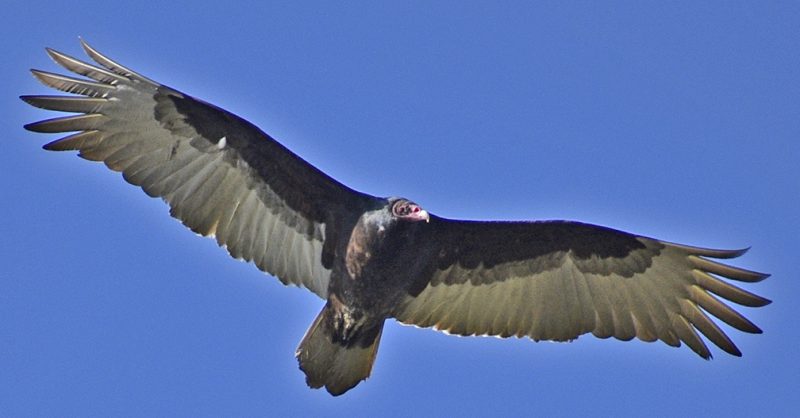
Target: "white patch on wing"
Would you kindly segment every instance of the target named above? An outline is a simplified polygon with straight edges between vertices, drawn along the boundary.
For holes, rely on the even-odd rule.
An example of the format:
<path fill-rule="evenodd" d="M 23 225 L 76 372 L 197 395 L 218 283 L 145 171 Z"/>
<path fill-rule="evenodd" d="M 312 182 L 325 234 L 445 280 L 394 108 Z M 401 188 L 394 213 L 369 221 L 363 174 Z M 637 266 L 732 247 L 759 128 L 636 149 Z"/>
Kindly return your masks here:
<path fill-rule="evenodd" d="M 226 136 L 224 136 L 220 138 L 217 144 L 216 143 L 217 148 L 221 150 L 225 148 L 226 146 L 227 141 Z"/>

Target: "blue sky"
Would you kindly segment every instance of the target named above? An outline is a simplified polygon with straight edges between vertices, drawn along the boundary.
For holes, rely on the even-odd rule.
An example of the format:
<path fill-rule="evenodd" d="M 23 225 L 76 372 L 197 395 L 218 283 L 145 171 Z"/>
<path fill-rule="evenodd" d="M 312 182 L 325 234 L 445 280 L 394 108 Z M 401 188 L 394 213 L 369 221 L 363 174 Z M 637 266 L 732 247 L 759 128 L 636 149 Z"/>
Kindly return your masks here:
<path fill-rule="evenodd" d="M 285 2 L 165 2 L 158 6 L 77 1 L 71 3 L 10 1 L 0 18 L 4 57 L 0 98 L 3 151 L 0 155 L 0 258 L 0 415 L 118 416 L 411 415 L 427 416 L 484 415 L 787 415 L 796 410 L 796 389 L 800 387 L 797 247 L 800 186 L 800 6 L 795 2 L 615 2 L 503 2 L 381 2 L 377 5 Z M 572 344 L 456 337 L 389 323 L 385 331 L 373 376 L 340 399 L 307 388 L 292 354 L 323 302 L 307 291 L 284 287 L 249 264 L 234 261 L 211 240 L 198 238 L 167 215 L 167 206 L 123 182 L 119 175 L 67 153 L 47 153 L 39 147 L 54 138 L 22 131 L 23 124 L 53 115 L 24 105 L 17 95 L 51 93 L 29 76 L 28 68 L 57 69 L 44 54 L 45 45 L 79 56 L 78 35 L 106 54 L 154 79 L 211 102 L 249 119 L 318 167 L 352 187 L 372 194 L 408 196 L 440 216 L 478 219 L 575 219 L 691 245 L 727 248 L 753 247 L 736 265 L 773 274 L 766 282 L 746 287 L 775 301 L 763 309 L 740 309 L 766 331 L 755 337 L 724 327 L 745 354 L 736 359 L 714 349 L 715 360 L 706 363 L 684 347 L 582 338 Z"/>

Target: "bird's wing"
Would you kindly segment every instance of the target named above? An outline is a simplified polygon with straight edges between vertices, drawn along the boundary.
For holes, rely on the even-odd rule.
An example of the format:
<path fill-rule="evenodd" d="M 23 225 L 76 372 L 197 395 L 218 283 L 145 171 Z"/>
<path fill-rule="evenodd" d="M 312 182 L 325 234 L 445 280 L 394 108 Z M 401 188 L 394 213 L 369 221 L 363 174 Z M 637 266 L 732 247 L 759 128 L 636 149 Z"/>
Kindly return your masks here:
<path fill-rule="evenodd" d="M 48 150 L 77 150 L 82 158 L 103 162 L 111 169 L 122 173 L 125 180 L 142 188 L 149 196 L 161 198 L 171 206 L 170 213 L 193 231 L 204 236 L 211 236 L 234 257 L 254 262 L 258 268 L 279 278 L 283 283 L 304 286 L 323 298 L 327 297 L 328 282 L 333 254 L 331 243 L 339 225 L 348 222 L 351 213 L 369 202 L 373 197 L 349 189 L 303 160 L 247 121 L 222 109 L 155 82 L 113 61 L 82 42 L 85 51 L 98 65 L 89 64 L 50 49 L 47 53 L 60 65 L 86 79 L 33 70 L 33 75 L 46 85 L 78 96 L 22 96 L 23 100 L 36 107 L 78 114 L 25 125 L 28 130 L 47 133 L 78 131 L 71 135 L 45 145 Z"/>
<path fill-rule="evenodd" d="M 729 284 L 720 277 L 746 282 L 757 282 L 769 276 L 715 262 L 709 258 L 735 258 L 745 251 L 712 250 L 668 243 L 593 225 L 561 221 L 537 222 L 468 222 L 433 218 L 418 246 L 425 252 L 420 269 L 412 275 L 407 295 L 394 314 L 399 321 L 423 327 L 431 327 L 458 335 L 526 336 L 536 340 L 568 341 L 590 332 L 601 338 L 660 340 L 672 346 L 679 346 L 682 341 L 703 358 L 711 358 L 709 350 L 696 330 L 729 354 L 742 355 L 738 349 L 707 313 L 742 331 L 759 334 L 758 327 L 711 294 L 745 306 L 757 307 L 769 304 L 769 300 Z"/>

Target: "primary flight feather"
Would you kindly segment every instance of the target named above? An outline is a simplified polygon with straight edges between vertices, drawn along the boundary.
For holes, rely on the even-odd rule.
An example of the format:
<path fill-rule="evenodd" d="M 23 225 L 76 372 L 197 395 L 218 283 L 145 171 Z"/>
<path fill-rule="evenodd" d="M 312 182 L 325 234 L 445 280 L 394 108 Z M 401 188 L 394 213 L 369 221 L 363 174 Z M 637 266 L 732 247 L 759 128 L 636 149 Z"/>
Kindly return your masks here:
<path fill-rule="evenodd" d="M 755 283 L 769 276 L 712 261 L 738 257 L 745 250 L 715 250 L 674 244 L 594 225 L 564 221 L 532 222 L 486 222 L 451 220 L 432 215 L 407 198 L 379 198 L 350 189 L 312 166 L 244 119 L 149 79 L 109 59 L 82 41 L 85 52 L 97 64 L 90 64 L 50 49 L 46 51 L 58 64 L 84 79 L 32 69 L 33 75 L 46 85 L 76 96 L 21 96 L 34 107 L 77 114 L 25 125 L 31 132 L 77 132 L 43 146 L 48 150 L 76 150 L 82 158 L 102 162 L 153 197 L 160 197 L 170 205 L 170 213 L 199 235 L 211 236 L 234 257 L 245 259 L 285 283 L 306 287 L 327 302 L 299 344 L 296 355 L 309 385 L 339 396 L 370 375 L 386 318 L 461 335 L 525 336 L 537 340 L 569 341 L 589 332 L 600 338 L 660 340 L 672 346 L 687 345 L 704 359 L 712 356 L 700 334 L 726 352 L 740 357 L 740 351 L 711 317 L 747 333 L 761 333 L 759 328 L 720 299 L 751 307 L 762 307 L 771 301 L 733 285 L 724 279 Z"/>

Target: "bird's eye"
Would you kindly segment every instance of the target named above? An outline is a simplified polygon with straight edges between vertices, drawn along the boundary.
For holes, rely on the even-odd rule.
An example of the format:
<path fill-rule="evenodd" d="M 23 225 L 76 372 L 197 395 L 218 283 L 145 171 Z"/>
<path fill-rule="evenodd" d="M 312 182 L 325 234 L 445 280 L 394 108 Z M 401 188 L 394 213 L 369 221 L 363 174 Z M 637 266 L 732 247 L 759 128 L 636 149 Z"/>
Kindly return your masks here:
<path fill-rule="evenodd" d="M 400 217 L 405 216 L 409 214 L 411 209 L 410 209 L 408 204 L 404 202 L 397 202 L 393 208 L 393 212 L 395 216 L 399 216 Z"/>

